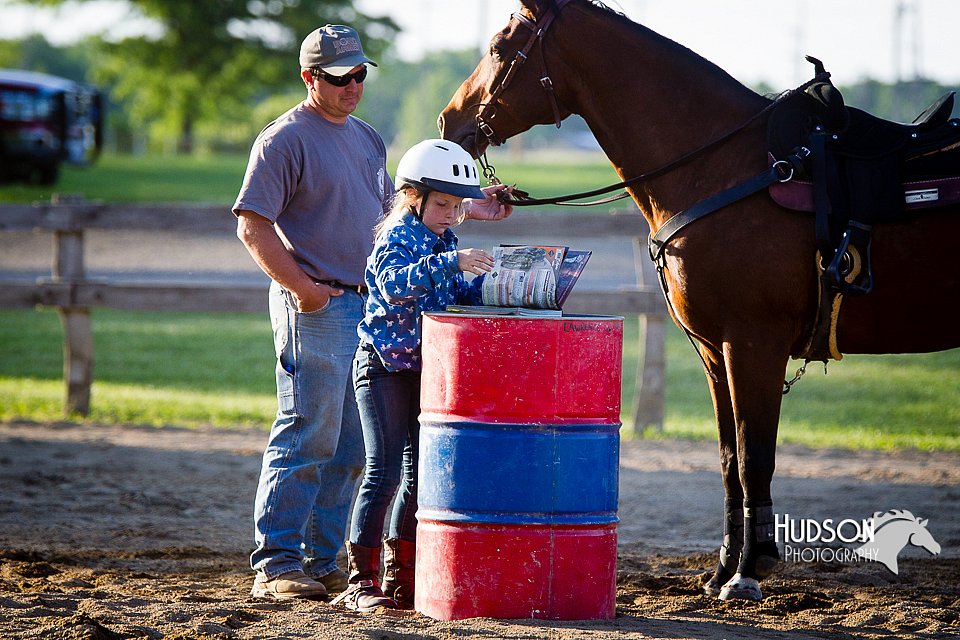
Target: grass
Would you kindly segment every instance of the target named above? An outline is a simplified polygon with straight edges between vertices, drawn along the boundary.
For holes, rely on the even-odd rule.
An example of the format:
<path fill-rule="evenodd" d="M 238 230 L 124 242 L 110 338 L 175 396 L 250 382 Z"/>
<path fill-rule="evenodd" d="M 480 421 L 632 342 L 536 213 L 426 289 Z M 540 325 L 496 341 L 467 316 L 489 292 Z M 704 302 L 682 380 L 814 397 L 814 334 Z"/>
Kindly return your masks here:
<path fill-rule="evenodd" d="M 194 426 L 269 426 L 275 410 L 272 343 L 268 318 L 259 314 L 191 314 L 94 310 L 93 321 L 96 361 L 90 422 Z M 841 363 L 831 363 L 827 377 L 815 363 L 784 400 L 779 441 L 814 446 L 881 449 L 914 448 L 960 452 L 960 392 L 955 375 L 960 366 L 960 349 L 940 353 L 904 356 L 847 356 Z M 60 420 L 63 395 L 61 333 L 55 311 L 0 311 L 0 420 L 24 419 L 43 422 Z M 673 329 L 667 339 L 666 423 L 663 433 L 645 432 L 644 436 L 715 440 L 712 406 L 698 359 L 680 332 Z M 625 328 L 623 398 L 625 411 L 631 406 L 638 345 L 636 319 L 627 319 Z M 634 416 L 623 414 L 624 424 L 631 425 Z"/>
<path fill-rule="evenodd" d="M 111 423 L 242 426 L 267 425 L 276 409 L 272 365 L 273 349 L 268 318 L 249 314 L 198 314 L 144 313 L 93 310 L 94 351 L 95 355 L 90 421 Z M 62 332 L 55 311 L 0 311 L 0 420 L 21 419 L 48 421 L 62 419 Z"/>
<path fill-rule="evenodd" d="M 888 450 L 909 449 L 960 451 L 960 390 L 957 374 L 960 369 L 960 348 L 939 353 L 899 355 L 846 355 L 841 362 L 830 362 L 825 376 L 822 363 L 810 363 L 806 374 L 783 400 L 777 441 L 815 447 Z M 673 330 L 667 340 L 666 403 L 666 425 L 662 436 L 714 440 L 716 436 L 715 420 L 705 378 L 697 358 L 679 330 Z M 802 363 L 790 360 L 786 374 L 790 377 Z M 661 436 L 647 431 L 648 438 Z"/>
<path fill-rule="evenodd" d="M 0 202 L 23 202 L 48 201 L 54 193 L 83 195 L 86 199 L 110 202 L 233 202 L 242 182 L 247 157 L 238 154 L 194 157 L 180 156 L 161 157 L 151 156 L 121 156 L 106 154 L 90 167 L 62 166 L 60 179 L 55 186 L 15 184 L 0 184 Z"/>

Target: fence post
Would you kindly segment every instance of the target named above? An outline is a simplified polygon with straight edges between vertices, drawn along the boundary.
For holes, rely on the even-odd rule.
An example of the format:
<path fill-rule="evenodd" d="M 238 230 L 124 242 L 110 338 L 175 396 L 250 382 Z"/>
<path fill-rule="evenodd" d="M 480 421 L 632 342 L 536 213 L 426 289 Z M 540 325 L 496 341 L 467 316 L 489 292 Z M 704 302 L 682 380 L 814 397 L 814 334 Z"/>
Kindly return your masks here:
<path fill-rule="evenodd" d="M 76 413 L 86 417 L 89 413 L 93 370 L 94 352 L 90 311 L 88 307 L 75 305 L 75 285 L 85 279 L 83 227 L 77 224 L 74 213 L 64 211 L 68 214 L 63 225 L 54 231 L 54 250 L 53 281 L 71 285 L 70 305 L 57 308 L 64 334 L 64 377 L 66 384 L 66 392 L 64 408 L 66 415 Z M 51 203 L 55 207 L 63 201 L 55 195 Z"/>
<path fill-rule="evenodd" d="M 665 396 L 665 317 L 661 314 L 641 314 L 639 318 L 639 343 L 642 349 L 638 359 L 634 399 L 634 430 L 638 435 L 647 425 L 652 425 L 658 431 L 663 431 Z M 659 288 L 652 264 L 646 254 L 646 238 L 634 238 L 634 248 L 635 268 L 640 285 L 650 286 Z"/>

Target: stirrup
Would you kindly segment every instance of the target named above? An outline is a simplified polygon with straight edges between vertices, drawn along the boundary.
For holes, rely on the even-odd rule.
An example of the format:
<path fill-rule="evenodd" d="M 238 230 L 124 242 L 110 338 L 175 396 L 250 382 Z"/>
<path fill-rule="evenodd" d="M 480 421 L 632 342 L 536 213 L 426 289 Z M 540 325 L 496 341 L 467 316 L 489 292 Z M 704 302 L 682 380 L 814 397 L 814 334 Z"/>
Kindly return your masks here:
<path fill-rule="evenodd" d="M 829 265 L 824 272 L 824 276 L 830 286 L 844 295 L 861 295 L 869 293 L 873 289 L 872 271 L 870 260 L 871 238 L 869 234 L 871 228 L 867 227 L 858 229 L 865 232 L 865 242 L 862 246 L 864 252 L 862 256 L 859 248 L 855 245 L 851 245 L 852 236 L 856 231 L 849 228 L 844 230 L 840 244 L 835 251 Z"/>

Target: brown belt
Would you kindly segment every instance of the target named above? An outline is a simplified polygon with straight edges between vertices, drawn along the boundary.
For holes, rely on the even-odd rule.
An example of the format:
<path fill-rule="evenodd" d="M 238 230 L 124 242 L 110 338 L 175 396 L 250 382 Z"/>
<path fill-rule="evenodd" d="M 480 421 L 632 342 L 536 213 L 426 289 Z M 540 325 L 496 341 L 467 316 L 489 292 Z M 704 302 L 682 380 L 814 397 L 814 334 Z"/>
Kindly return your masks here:
<path fill-rule="evenodd" d="M 365 296 L 368 292 L 368 288 L 365 284 L 353 285 L 348 285 L 335 280 L 316 280 L 317 283 L 341 289 L 345 291 L 352 291 Z"/>

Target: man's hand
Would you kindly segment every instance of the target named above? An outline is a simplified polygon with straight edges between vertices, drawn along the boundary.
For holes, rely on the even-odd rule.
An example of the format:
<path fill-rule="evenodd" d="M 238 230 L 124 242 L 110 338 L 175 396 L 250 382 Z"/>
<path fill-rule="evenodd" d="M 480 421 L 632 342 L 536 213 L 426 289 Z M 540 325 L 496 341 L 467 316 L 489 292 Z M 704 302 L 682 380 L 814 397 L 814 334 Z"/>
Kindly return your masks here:
<path fill-rule="evenodd" d="M 513 211 L 513 205 L 501 202 L 497 197 L 498 192 L 504 191 L 508 194 L 512 192 L 512 187 L 504 184 L 500 184 L 482 188 L 486 197 L 482 199 L 464 199 L 464 210 L 468 219 L 487 220 L 500 220 L 509 216 Z"/>
<path fill-rule="evenodd" d="M 242 210 L 237 213 L 238 219 L 237 236 L 243 243 L 254 260 L 264 273 L 292 294 L 295 303 L 299 312 L 309 312 L 316 311 L 326 306 L 331 296 L 343 295 L 343 290 L 314 282 L 295 261 L 279 237 L 272 222 L 252 211 Z"/>
<path fill-rule="evenodd" d="M 315 283 L 315 287 L 308 287 L 299 293 L 291 291 L 294 297 L 299 312 L 304 313 L 309 313 L 317 311 L 326 307 L 329 302 L 330 298 L 343 295 L 344 290 L 321 283 Z"/>

